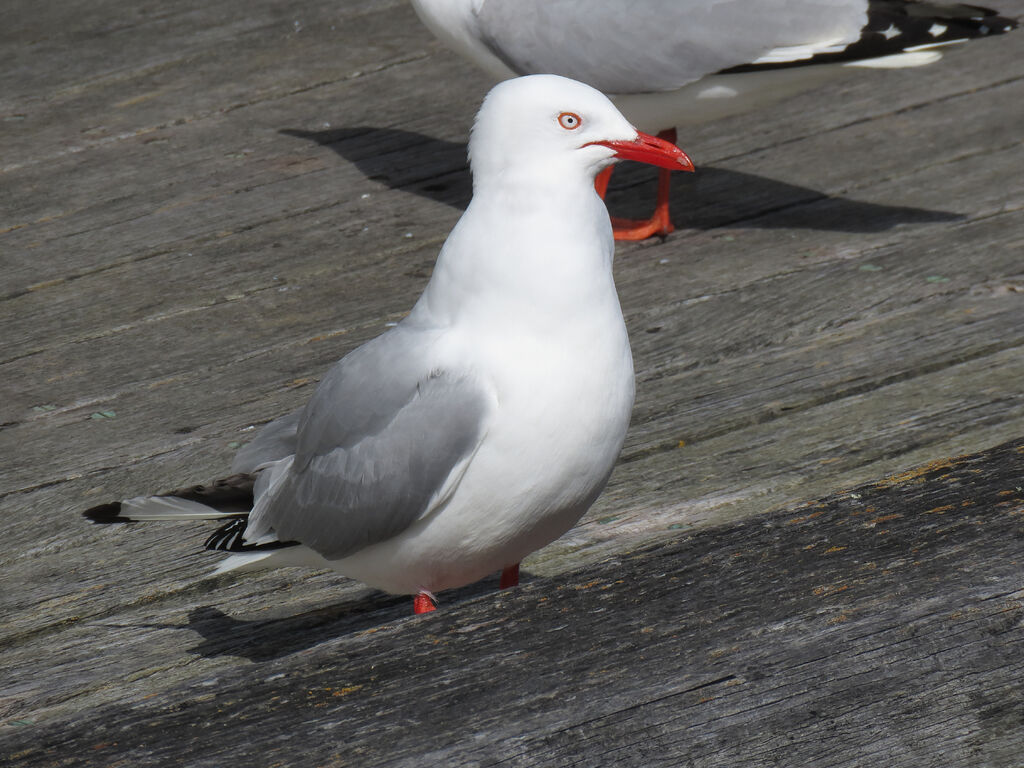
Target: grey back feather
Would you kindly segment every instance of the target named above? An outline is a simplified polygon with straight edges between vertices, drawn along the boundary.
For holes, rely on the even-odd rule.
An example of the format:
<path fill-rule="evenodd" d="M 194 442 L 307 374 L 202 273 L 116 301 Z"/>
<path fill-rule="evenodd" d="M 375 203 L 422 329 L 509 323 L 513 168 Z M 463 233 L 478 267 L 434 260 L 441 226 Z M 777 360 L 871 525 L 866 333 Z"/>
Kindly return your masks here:
<path fill-rule="evenodd" d="M 412 398 L 421 381 L 430 375 L 430 350 L 435 337 L 432 332 L 409 326 L 407 321 L 349 353 L 326 374 L 303 413 L 299 422 L 295 465 L 301 471 L 316 455 L 322 455 L 337 448 L 350 448 L 367 436 L 379 433 Z"/>
<path fill-rule="evenodd" d="M 298 425 L 305 408 L 300 408 L 265 425 L 254 440 L 239 449 L 232 464 L 232 473 L 252 473 L 257 466 L 293 455 L 296 449 Z"/>
<path fill-rule="evenodd" d="M 327 374 L 299 419 L 294 462 L 255 507 L 245 539 L 257 540 L 272 530 L 279 539 L 299 541 L 328 559 L 338 559 L 396 535 L 426 513 L 442 494 L 450 477 L 459 477 L 485 433 L 493 395 L 470 373 L 430 367 L 429 332 L 408 331 L 400 326 L 349 354 Z"/>

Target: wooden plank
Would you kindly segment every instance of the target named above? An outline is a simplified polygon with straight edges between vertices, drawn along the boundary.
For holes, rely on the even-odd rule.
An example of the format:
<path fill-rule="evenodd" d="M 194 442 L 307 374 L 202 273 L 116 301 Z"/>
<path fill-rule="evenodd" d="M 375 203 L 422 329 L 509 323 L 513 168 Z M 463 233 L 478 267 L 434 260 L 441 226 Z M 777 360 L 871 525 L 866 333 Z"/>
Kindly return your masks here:
<path fill-rule="evenodd" d="M 102 620 L 91 622 L 95 639 L 114 632 L 127 643 L 100 661 L 95 677 L 112 676 L 127 657 L 148 656 L 151 665 L 138 674 L 164 681 L 166 695 L 146 701 L 137 684 L 100 686 L 89 693 L 90 708 L 59 711 L 41 725 L 26 724 L 3 734 L 13 765 L 155 764 L 172 760 L 199 766 L 237 763 L 362 765 L 692 765 L 709 766 L 801 764 L 855 766 L 881 761 L 896 766 L 935 764 L 1015 766 L 1021 749 L 1020 644 L 1024 638 L 1021 582 L 1024 443 L 1016 441 L 976 456 L 947 459 L 794 509 L 700 532 L 643 550 L 624 553 L 558 580 L 534 579 L 516 591 L 468 597 L 429 617 L 396 618 L 393 600 L 374 599 L 299 613 L 232 615 L 206 602 L 213 594 L 177 603 L 174 621 Z M 169 659 L 159 659 L 160 634 L 176 636 L 201 672 L 178 684 Z"/>
<path fill-rule="evenodd" d="M 175 2 L 125 9 L 107 1 L 40 7 L 16 1 L 0 34 L 0 563 L 12 588 L 0 589 L 0 745 L 39 738 L 26 759 L 60 764 L 55 744 L 91 745 L 85 729 L 118 727 L 157 712 L 177 723 L 208 718 L 220 738 L 213 702 L 230 714 L 224 725 L 261 717 L 264 695 L 353 704 L 357 722 L 350 749 L 326 721 L 318 741 L 325 762 L 421 764 L 417 749 L 481 760 L 572 764 L 569 744 L 659 756 L 703 743 L 691 753 L 697 764 L 765 763 L 786 752 L 747 712 L 706 709 L 699 697 L 753 689 L 714 683 L 715 667 L 694 663 L 693 673 L 669 684 L 656 663 L 645 673 L 641 641 L 655 634 L 664 660 L 671 611 L 693 591 L 700 602 L 729 574 L 724 554 L 767 518 L 755 517 L 951 454 L 971 453 L 1024 434 L 1024 38 L 1018 33 L 948 51 L 944 62 L 912 72 L 867 72 L 757 114 L 690 130 L 679 140 L 705 171 L 693 180 L 678 180 L 673 200 L 681 229 L 666 241 L 620 247 L 615 270 L 639 374 L 637 408 L 622 459 L 607 490 L 580 527 L 527 561 L 538 592 L 495 597 L 485 583 L 445 597 L 447 635 L 406 622 L 407 605 L 328 574 L 279 572 L 236 580 L 199 581 L 212 559 L 200 550 L 202 526 L 172 525 L 114 531 L 82 526 L 83 506 L 221 474 L 252 427 L 302 403 L 332 360 L 382 330 L 408 309 L 424 285 L 435 253 L 466 202 L 465 136 L 488 80 L 432 40 L 405 3 Z M 858 603 L 848 655 L 883 660 L 902 615 L 918 621 L 920 643 L 960 630 L 929 611 L 939 595 L 973 608 L 962 650 L 941 651 L 952 666 L 958 652 L 979 670 L 967 701 L 945 676 L 961 731 L 934 731 L 947 715 L 921 687 L 934 674 L 925 657 L 900 656 L 904 683 L 874 689 L 883 703 L 818 725 L 783 694 L 760 682 L 753 699 L 796 713 L 800 755 L 839 764 L 832 742 L 908 754 L 932 747 L 910 744 L 908 731 L 973 760 L 1001 766 L 1019 741 L 1003 727 L 1018 709 L 1009 680 L 982 667 L 1002 646 L 986 646 L 969 632 L 995 624 L 975 578 L 979 570 L 950 571 L 916 596 L 893 582 L 872 583 L 909 602 Z M 460 666 L 431 645 L 431 656 L 404 652 L 438 640 L 460 654 L 510 627 L 496 609 L 522 605 L 515 619 L 548 640 L 551 654 L 574 642 L 570 687 L 553 663 L 534 679 L 512 654 L 491 678 L 492 653 L 439 685 L 426 671 Z M 813 686 L 843 672 L 806 603 L 795 565 L 787 619 L 790 659 L 799 647 L 820 649 L 822 664 L 789 668 L 791 684 Z M 713 527 L 712 566 L 656 590 L 651 614 L 630 600 L 666 560 L 639 547 L 695 541 Z M 462 727 L 482 733 L 482 757 L 422 735 L 432 723 L 407 702 L 455 706 L 460 696 L 482 708 Z M 779 633 L 756 601 L 768 571 L 749 558 L 731 600 L 748 611 L 750 639 Z M 612 610 L 651 619 L 620 638 L 626 664 L 581 642 Z M 479 680 L 521 681 L 536 715 L 520 720 L 479 698 Z M 611 206 L 642 213 L 648 176 L 641 168 L 618 171 Z M 146 757 L 147 736 L 120 742 L 126 764 L 180 760 L 158 749 Z M 731 645 L 677 632 L 684 664 Z M 373 664 L 389 669 L 386 687 L 334 697 Z M 629 590 L 556 590 L 555 586 L 615 583 L 603 568 L 637 568 Z M 1016 558 L 1008 527 L 990 550 L 994 579 Z M 561 690 L 565 708 L 582 708 L 551 734 L 546 713 Z M 642 711 L 656 737 L 622 730 Z M 886 695 L 925 702 L 913 717 Z M 695 724 L 679 742 L 675 711 Z M 1002 11 L 1024 15 L 1024 2 L 1002 2 Z M 166 713 L 198 696 L 201 707 Z"/>

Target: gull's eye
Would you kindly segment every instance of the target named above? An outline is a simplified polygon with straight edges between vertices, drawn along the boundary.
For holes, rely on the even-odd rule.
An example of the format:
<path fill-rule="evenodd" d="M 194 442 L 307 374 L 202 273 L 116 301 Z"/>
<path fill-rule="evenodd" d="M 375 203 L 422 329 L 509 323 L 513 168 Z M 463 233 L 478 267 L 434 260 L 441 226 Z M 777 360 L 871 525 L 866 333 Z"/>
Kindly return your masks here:
<path fill-rule="evenodd" d="M 558 117 L 558 121 L 561 127 L 567 130 L 574 130 L 581 125 L 581 118 L 577 114 L 570 112 L 561 112 Z"/>

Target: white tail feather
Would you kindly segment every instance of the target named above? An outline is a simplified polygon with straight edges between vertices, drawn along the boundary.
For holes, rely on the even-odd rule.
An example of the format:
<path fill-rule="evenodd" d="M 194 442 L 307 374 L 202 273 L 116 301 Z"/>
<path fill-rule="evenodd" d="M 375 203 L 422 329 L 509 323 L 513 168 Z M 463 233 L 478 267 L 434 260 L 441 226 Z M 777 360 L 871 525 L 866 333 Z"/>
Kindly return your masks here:
<path fill-rule="evenodd" d="M 234 571 L 242 572 L 275 568 L 274 564 L 261 562 L 273 557 L 277 550 L 271 550 L 263 552 L 248 552 L 231 555 L 219 563 L 210 575 L 215 576 Z"/>
<path fill-rule="evenodd" d="M 194 520 L 217 519 L 238 516 L 238 512 L 232 513 L 221 512 L 198 502 L 170 496 L 140 496 L 121 502 L 119 516 L 134 521 L 185 520 Z"/>
<path fill-rule="evenodd" d="M 300 545 L 296 545 L 268 550 L 237 553 L 225 558 L 210 575 L 218 575 L 229 572 L 242 572 L 289 567 L 298 567 L 320 569 L 331 568 L 332 564 L 310 548 Z"/>
<path fill-rule="evenodd" d="M 917 50 L 879 57 L 859 60 L 843 63 L 847 67 L 889 69 L 909 68 L 927 65 L 939 60 L 942 56 L 942 52 L 931 50 Z"/>

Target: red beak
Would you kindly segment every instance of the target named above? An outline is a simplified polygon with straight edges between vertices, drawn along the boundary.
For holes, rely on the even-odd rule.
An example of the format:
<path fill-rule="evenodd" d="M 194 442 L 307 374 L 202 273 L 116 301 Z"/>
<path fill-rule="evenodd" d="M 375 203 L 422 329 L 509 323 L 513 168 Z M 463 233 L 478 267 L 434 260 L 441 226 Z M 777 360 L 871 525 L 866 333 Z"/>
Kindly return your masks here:
<path fill-rule="evenodd" d="M 672 170 L 681 170 L 691 172 L 695 170 L 693 163 L 685 153 L 672 143 L 639 131 L 636 139 L 632 141 L 597 141 L 588 143 L 609 147 L 615 151 L 615 156 L 622 159 L 636 161 Z"/>

